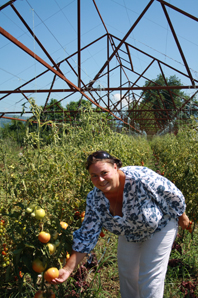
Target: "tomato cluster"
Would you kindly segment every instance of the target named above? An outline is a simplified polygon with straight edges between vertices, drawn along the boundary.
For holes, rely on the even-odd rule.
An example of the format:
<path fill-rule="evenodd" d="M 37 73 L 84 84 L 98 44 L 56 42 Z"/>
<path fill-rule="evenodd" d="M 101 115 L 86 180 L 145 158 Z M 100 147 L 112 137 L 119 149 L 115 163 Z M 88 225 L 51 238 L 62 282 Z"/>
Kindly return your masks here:
<path fill-rule="evenodd" d="M 66 263 L 70 256 L 72 241 L 72 234 L 70 225 L 61 219 L 53 216 L 50 217 L 42 207 L 30 205 L 20 204 L 20 208 L 16 209 L 9 220 L 9 224 L 7 226 L 3 218 L 0 223 L 1 241 L 0 245 L 1 249 L 0 265 L 3 269 L 10 265 L 10 271 L 12 270 L 12 278 L 16 281 L 18 285 L 24 285 L 26 280 L 26 274 L 31 277 L 33 282 L 40 279 L 39 288 L 43 289 L 44 285 L 44 282 L 50 282 L 53 278 L 58 277 L 59 269 Z M 37 291 L 34 297 L 55 297 L 55 294 L 48 291 Z M 10 246 L 8 237 L 12 232 L 13 238 L 12 245 Z M 39 279 L 39 275 L 43 275 L 43 278 Z"/>
<path fill-rule="evenodd" d="M 7 243 L 6 234 L 5 220 L 1 220 L 0 223 L 1 242 L 1 262 L 0 262 L 2 267 L 4 268 L 8 266 L 10 263 L 9 251 Z"/>

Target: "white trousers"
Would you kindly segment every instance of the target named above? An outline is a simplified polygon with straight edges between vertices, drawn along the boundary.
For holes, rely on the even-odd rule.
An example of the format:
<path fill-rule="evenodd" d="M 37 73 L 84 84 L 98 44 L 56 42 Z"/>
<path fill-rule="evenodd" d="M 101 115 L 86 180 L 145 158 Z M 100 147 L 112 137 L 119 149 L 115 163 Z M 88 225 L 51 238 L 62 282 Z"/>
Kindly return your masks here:
<path fill-rule="evenodd" d="M 156 232 L 151 239 L 149 239 L 144 242 L 127 242 L 125 236 L 119 236 L 118 247 L 118 262 L 120 285 L 121 298 L 163 298 L 164 288 L 164 282 L 172 246 L 172 245 L 177 234 L 178 226 L 176 219 L 172 219 L 160 232 Z"/>

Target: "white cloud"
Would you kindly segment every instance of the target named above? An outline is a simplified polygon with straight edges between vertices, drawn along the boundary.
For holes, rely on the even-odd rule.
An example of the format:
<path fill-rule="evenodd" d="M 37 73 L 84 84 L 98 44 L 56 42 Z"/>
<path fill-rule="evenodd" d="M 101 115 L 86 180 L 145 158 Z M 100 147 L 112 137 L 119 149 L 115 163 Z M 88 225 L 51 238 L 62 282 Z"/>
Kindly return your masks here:
<path fill-rule="evenodd" d="M 120 94 L 121 93 L 115 93 L 117 94 L 113 94 L 111 97 L 112 101 L 116 102 L 120 101 L 120 97 L 121 99 Z M 124 108 L 127 104 L 128 106 L 128 103 L 126 99 L 124 97 L 122 100 L 122 105 Z M 126 97 L 127 99 L 129 98 L 127 97 Z"/>

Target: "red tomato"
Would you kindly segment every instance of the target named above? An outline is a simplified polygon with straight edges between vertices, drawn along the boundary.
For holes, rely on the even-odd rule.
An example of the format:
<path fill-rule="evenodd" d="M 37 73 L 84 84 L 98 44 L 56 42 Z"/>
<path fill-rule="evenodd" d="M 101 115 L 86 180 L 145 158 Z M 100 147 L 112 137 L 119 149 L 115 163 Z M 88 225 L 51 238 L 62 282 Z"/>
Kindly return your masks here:
<path fill-rule="evenodd" d="M 78 211 L 76 211 L 74 215 L 77 217 L 81 216 L 80 215 L 80 212 Z"/>
<path fill-rule="evenodd" d="M 100 234 L 101 237 L 104 237 L 105 235 L 102 231 Z"/>

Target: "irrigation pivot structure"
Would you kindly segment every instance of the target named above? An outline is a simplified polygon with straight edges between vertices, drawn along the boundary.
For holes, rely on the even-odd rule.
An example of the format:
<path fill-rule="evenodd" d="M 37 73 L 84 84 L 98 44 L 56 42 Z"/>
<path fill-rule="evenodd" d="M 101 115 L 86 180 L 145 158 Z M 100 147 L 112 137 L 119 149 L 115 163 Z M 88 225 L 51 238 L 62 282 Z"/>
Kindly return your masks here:
<path fill-rule="evenodd" d="M 60 103 L 67 106 L 68 102 L 82 98 L 91 102 L 94 107 L 98 107 L 97 111 L 106 112 L 106 115 L 112 115 L 117 123 L 122 123 L 129 127 L 131 131 L 140 133 L 145 132 L 152 135 L 164 129 L 167 125 L 172 124 L 178 119 L 185 121 L 189 120 L 189 115 L 198 111 L 198 107 L 196 99 L 198 84 L 197 72 L 193 70 L 197 63 L 190 53 L 191 49 L 187 47 L 181 36 L 177 34 L 178 28 L 178 22 L 190 25 L 193 29 L 198 27 L 198 18 L 192 14 L 174 5 L 162 0 L 142 1 L 138 14 L 130 18 L 132 11 L 131 1 L 124 1 L 119 13 L 126 11 L 128 19 L 127 30 L 116 35 L 116 30 L 112 33 L 108 28 L 114 28 L 108 24 L 113 17 L 114 7 L 116 1 L 105 1 L 106 6 L 95 0 L 74 0 L 68 3 L 56 0 L 44 1 L 41 5 L 38 0 L 30 1 L 11 0 L 1 5 L 0 12 L 3 17 L 0 25 L 1 59 L 5 66 L 1 71 L 5 73 L 5 81 L 3 75 L 0 91 L 0 118 L 9 118 L 11 114 L 18 115 L 22 114 L 22 102 L 26 114 L 30 113 L 28 102 L 30 97 L 34 97 L 37 102 L 43 106 L 43 114 L 53 113 L 50 98 L 58 98 L 54 105 Z M 146 26 L 145 20 L 151 22 L 149 15 L 159 14 L 167 33 L 157 35 L 154 30 L 160 23 L 152 24 L 151 29 Z M 177 53 L 177 59 L 161 53 L 156 46 L 164 43 L 165 53 L 168 47 L 168 36 L 171 41 L 171 45 Z M 172 85 L 167 80 L 167 76 L 177 76 L 184 84 Z M 70 121 L 69 110 L 61 108 L 55 112 L 64 114 L 63 121 Z M 151 34 L 150 42 L 135 41 L 134 34 L 139 38 L 145 34 Z M 75 33 L 75 45 L 71 46 L 72 42 L 71 35 L 64 22 L 68 22 Z M 162 78 L 164 84 L 159 84 L 153 79 L 155 75 Z M 118 25 L 117 32 L 124 20 L 121 18 L 117 21 Z M 29 72 L 21 80 L 20 72 Z M 85 38 L 85 27 L 91 30 L 86 29 L 89 34 L 89 38 Z M 15 64 L 19 67 L 19 72 L 11 68 Z M 59 46 L 58 50 L 54 49 L 55 43 Z M 53 11 L 54 4 L 57 8 L 57 12 Z M 57 55 L 57 51 L 65 54 Z M 108 20 L 106 14 L 109 9 Z M 26 62 L 30 67 L 26 69 Z M 31 12 L 31 17 L 26 17 Z M 193 66 L 192 59 L 196 62 Z M 47 18 L 51 18 L 49 23 Z M 94 34 L 89 33 L 93 30 Z M 72 112 L 78 113 L 78 110 Z"/>

